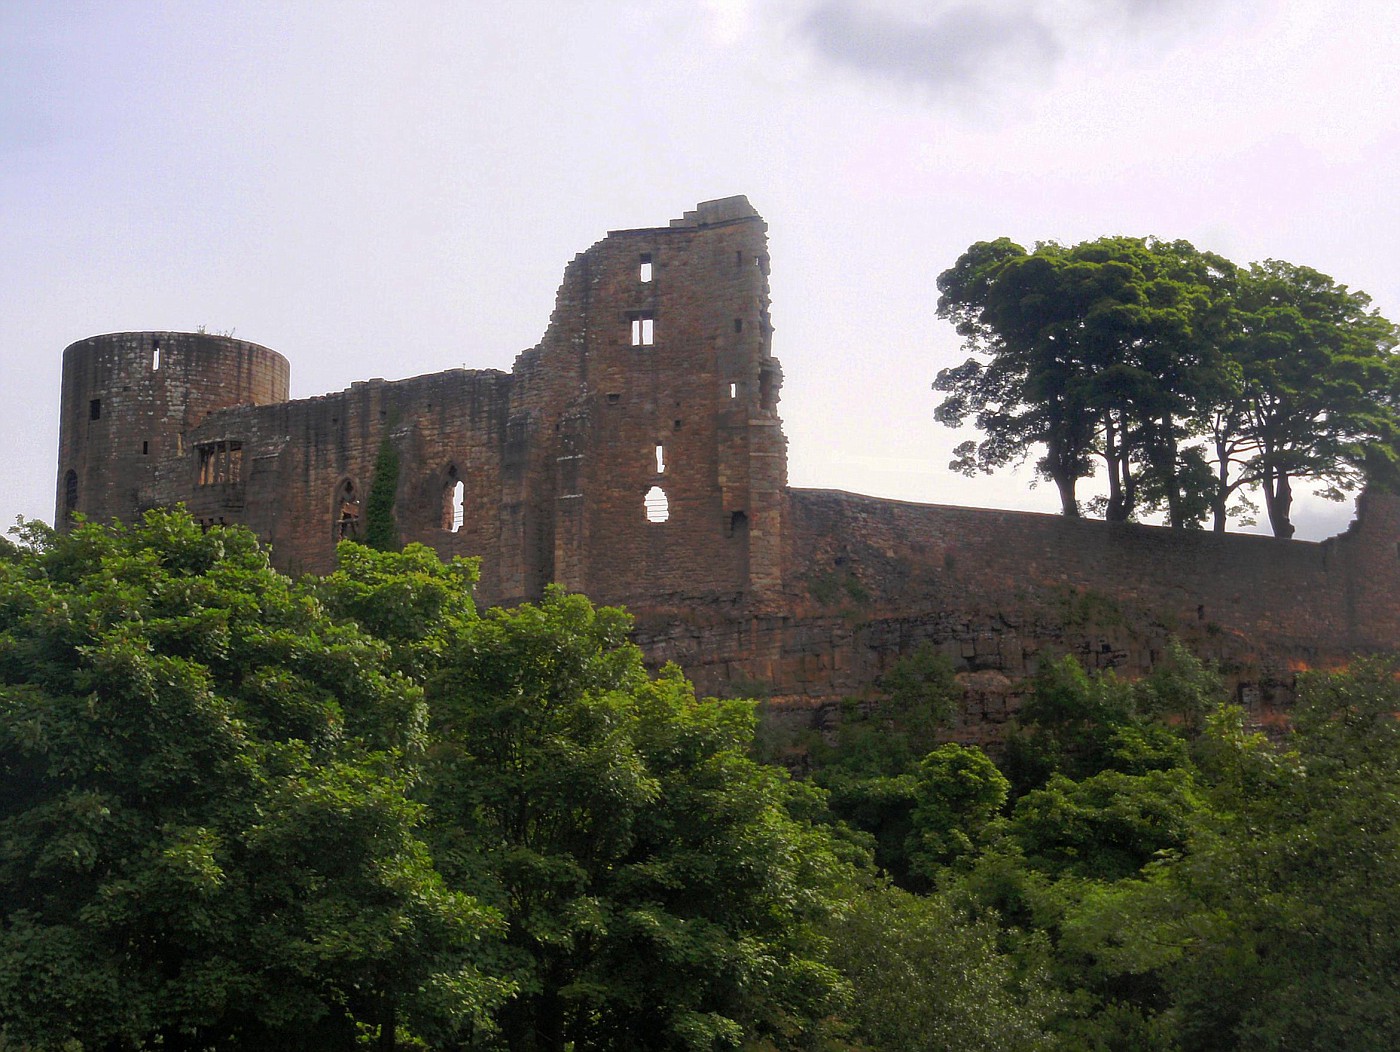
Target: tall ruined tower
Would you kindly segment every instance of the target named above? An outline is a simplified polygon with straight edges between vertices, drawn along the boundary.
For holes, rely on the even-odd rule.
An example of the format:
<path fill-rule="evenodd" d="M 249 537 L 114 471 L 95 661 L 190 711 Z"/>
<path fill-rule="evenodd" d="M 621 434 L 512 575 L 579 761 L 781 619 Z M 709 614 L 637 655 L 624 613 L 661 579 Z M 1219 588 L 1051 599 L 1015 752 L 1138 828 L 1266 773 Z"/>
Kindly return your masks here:
<path fill-rule="evenodd" d="M 55 525 L 63 529 L 75 512 L 96 520 L 136 518 L 149 508 L 188 499 L 191 460 L 226 486 L 236 485 L 243 451 L 235 439 L 202 451 L 186 449 L 186 435 L 212 412 L 228 406 L 279 403 L 288 397 L 289 364 L 279 353 L 245 341 L 200 333 L 128 332 L 94 337 L 74 343 L 64 351 Z"/>
<path fill-rule="evenodd" d="M 705 202 L 667 227 L 617 231 L 574 260 L 567 271 L 549 334 L 539 347 L 540 366 L 552 374 L 571 373 L 576 390 L 559 416 L 553 476 L 553 580 L 596 597 L 626 599 L 629 595 L 736 594 L 775 590 L 781 580 L 781 538 L 787 452 L 777 412 L 782 370 L 771 354 L 766 225 L 744 197 Z"/>

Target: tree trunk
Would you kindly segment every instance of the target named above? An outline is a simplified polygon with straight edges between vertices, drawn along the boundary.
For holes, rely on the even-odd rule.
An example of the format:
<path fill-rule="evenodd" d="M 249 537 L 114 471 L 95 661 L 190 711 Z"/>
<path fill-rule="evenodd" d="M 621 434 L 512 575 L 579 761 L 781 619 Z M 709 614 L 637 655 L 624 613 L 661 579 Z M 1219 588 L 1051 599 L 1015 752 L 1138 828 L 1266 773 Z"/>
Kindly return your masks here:
<path fill-rule="evenodd" d="M 1296 530 L 1290 519 L 1292 498 L 1290 481 L 1286 472 L 1270 469 L 1266 474 L 1264 488 L 1266 508 L 1275 537 L 1291 540 Z"/>
<path fill-rule="evenodd" d="M 1121 462 L 1114 422 L 1109 418 L 1105 423 L 1105 437 L 1104 450 L 1109 479 L 1109 494 L 1105 517 L 1107 521 L 1114 522 L 1126 521 L 1127 516 L 1123 491 L 1123 482 L 1120 472 L 1124 466 Z"/>
<path fill-rule="evenodd" d="M 382 997 L 379 1031 L 377 1046 L 377 1052 L 395 1052 L 396 1046 L 396 1002 L 392 994 L 386 993 Z"/>
<path fill-rule="evenodd" d="M 1176 442 L 1175 431 L 1171 417 L 1167 415 L 1162 418 L 1158 457 L 1159 468 L 1164 478 L 1164 487 L 1167 497 L 1169 516 L 1169 525 L 1174 529 L 1182 529 L 1185 525 L 1181 489 L 1177 466 Z"/>
<path fill-rule="evenodd" d="M 1225 533 L 1228 501 L 1231 490 L 1228 483 L 1229 461 L 1225 444 L 1217 439 L 1216 446 L 1218 469 L 1218 482 L 1211 501 L 1213 516 L 1213 532 Z"/>
<path fill-rule="evenodd" d="M 1075 493 L 1077 480 L 1057 470 L 1053 478 L 1061 499 L 1062 509 L 1062 514 L 1067 517 L 1079 517 L 1080 511 Z"/>

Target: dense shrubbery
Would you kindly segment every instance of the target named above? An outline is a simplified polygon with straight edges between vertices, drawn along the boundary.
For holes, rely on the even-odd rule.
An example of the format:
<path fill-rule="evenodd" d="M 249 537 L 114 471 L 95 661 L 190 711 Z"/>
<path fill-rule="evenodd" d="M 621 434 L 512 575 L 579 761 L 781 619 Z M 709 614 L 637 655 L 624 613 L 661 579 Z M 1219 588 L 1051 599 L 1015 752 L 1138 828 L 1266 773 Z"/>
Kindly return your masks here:
<path fill-rule="evenodd" d="M 539 604 L 477 614 L 470 597 L 475 568 L 414 547 L 400 554 L 344 545 L 335 574 L 294 583 L 272 572 L 252 536 L 238 529 L 199 530 L 185 515 L 154 513 L 130 528 L 83 525 L 62 538 L 34 526 L 0 560 L 0 1049 L 193 1049 L 1043 1049 L 1392 1048 L 1400 1028 L 1400 690 L 1395 666 L 1375 661 L 1306 680 L 1292 735 L 1283 748 L 1246 733 L 1207 669 L 1183 652 L 1141 683 L 1090 677 L 1070 660 L 1046 668 L 997 765 L 979 750 L 938 741 L 958 685 L 932 652 L 915 653 L 884 679 L 881 704 L 851 707 L 836 748 L 812 741 L 806 782 L 753 760 L 753 705 L 698 699 L 675 670 L 646 674 L 622 613 L 553 591 Z"/>

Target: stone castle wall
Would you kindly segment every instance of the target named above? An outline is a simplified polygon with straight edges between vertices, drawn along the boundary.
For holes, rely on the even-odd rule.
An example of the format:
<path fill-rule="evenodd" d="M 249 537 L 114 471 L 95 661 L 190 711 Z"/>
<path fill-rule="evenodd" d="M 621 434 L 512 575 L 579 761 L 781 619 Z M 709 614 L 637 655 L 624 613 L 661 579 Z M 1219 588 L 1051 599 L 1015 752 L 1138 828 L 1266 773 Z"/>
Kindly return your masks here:
<path fill-rule="evenodd" d="M 1391 649 L 1400 635 L 1400 500 L 1367 493 L 1351 531 L 1319 544 L 883 500 L 786 486 L 786 449 L 777 409 L 783 373 L 771 352 L 766 225 L 743 197 L 703 203 L 666 227 L 613 232 L 568 264 L 545 336 L 506 372 L 459 369 L 400 381 L 369 380 L 333 394 L 289 401 L 287 360 L 268 348 L 209 334 L 123 333 L 82 340 L 65 351 L 56 514 L 61 528 L 75 512 L 100 520 L 133 518 L 149 507 L 183 502 L 203 523 L 245 523 L 271 545 L 275 564 L 290 572 L 326 572 L 340 538 L 364 539 L 371 492 L 391 492 L 397 540 L 482 559 L 481 601 L 502 604 L 537 597 L 550 582 L 631 608 L 638 618 L 637 638 L 653 661 L 678 660 L 707 692 L 770 694 L 794 713 L 864 693 L 898 657 L 927 642 L 954 660 L 967 688 L 969 729 L 1003 720 L 1042 661 L 1075 652 L 1086 664 L 1137 674 L 1158 661 L 1172 635 L 1220 662 L 1243 701 L 1261 711 L 1286 702 L 1298 667 L 1341 662 L 1356 649 Z M 387 454 L 398 463 L 392 478 L 378 469 Z"/>

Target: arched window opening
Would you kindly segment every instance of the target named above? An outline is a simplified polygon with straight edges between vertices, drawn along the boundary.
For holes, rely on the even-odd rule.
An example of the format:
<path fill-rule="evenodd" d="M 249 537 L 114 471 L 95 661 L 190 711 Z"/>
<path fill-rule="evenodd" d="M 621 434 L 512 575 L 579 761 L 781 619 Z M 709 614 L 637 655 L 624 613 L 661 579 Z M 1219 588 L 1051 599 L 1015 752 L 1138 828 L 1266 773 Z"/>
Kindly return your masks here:
<path fill-rule="evenodd" d="M 338 539 L 357 540 L 360 534 L 361 512 L 361 504 L 353 481 L 346 478 L 337 489 L 336 500 L 336 534 Z"/>
<path fill-rule="evenodd" d="M 460 531 L 464 523 L 465 501 L 465 486 L 455 467 L 449 468 L 443 493 L 442 528 L 446 531 L 455 533 Z"/>
<path fill-rule="evenodd" d="M 70 470 L 65 474 L 64 487 L 64 515 L 65 521 L 71 520 L 76 511 L 78 496 L 78 478 L 75 470 Z"/>
<path fill-rule="evenodd" d="M 647 492 L 644 498 L 644 504 L 647 520 L 653 523 L 665 523 L 669 517 L 669 503 L 665 493 L 659 486 L 653 486 Z"/>

